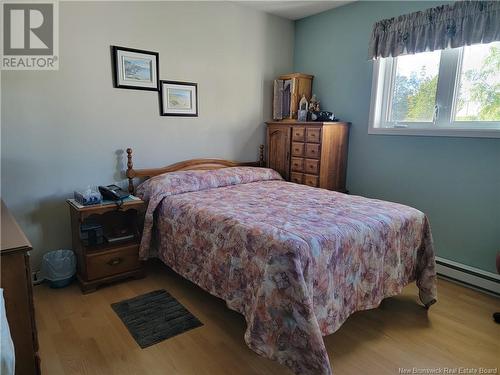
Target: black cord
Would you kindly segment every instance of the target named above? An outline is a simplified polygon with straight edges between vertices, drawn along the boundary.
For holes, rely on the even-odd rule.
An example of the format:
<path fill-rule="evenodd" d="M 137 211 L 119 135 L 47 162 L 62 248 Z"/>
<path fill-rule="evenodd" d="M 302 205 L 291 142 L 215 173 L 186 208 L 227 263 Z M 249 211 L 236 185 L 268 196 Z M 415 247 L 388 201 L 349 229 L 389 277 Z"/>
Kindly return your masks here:
<path fill-rule="evenodd" d="M 124 202 L 123 203 L 123 198 L 121 198 L 117 200 L 116 199 L 115 203 L 117 207 L 117 209 L 121 209 Z"/>

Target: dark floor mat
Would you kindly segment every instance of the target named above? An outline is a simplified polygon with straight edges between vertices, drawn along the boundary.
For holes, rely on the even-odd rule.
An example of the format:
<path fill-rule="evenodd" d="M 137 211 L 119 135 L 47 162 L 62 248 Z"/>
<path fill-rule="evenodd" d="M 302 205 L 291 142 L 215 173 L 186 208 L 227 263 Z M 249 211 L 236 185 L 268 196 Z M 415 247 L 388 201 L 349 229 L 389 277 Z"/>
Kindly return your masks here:
<path fill-rule="evenodd" d="M 127 327 L 129 331 L 141 348 L 145 348 L 169 338 L 184 332 L 203 325 L 199 320 L 165 290 L 158 290 L 110 305 Z"/>

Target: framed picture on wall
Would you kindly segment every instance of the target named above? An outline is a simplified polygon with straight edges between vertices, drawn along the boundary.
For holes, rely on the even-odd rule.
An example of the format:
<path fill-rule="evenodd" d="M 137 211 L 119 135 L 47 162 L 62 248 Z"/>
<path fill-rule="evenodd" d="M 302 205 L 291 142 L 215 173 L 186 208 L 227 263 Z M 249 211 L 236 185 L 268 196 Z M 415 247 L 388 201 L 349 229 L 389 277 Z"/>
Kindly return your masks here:
<path fill-rule="evenodd" d="M 159 54 L 155 52 L 115 46 L 112 46 L 112 50 L 114 77 L 114 84 L 116 88 L 121 88 L 158 91 L 159 69 Z"/>
<path fill-rule="evenodd" d="M 197 84 L 188 82 L 171 81 L 161 80 L 160 83 L 160 114 L 163 116 L 185 116 L 198 117 L 198 111 Z"/>

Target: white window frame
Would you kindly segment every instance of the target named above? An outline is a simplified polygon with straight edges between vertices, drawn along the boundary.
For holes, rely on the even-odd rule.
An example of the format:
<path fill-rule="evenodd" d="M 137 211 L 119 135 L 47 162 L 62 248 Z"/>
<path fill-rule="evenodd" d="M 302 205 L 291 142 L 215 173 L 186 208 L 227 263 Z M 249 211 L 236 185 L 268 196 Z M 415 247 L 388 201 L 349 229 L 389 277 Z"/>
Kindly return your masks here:
<path fill-rule="evenodd" d="M 463 48 L 441 50 L 441 56 L 436 96 L 436 107 L 433 122 L 390 122 L 390 105 L 392 98 L 397 59 L 391 57 L 378 59 L 373 62 L 373 72 L 370 111 L 368 134 L 433 136 L 473 137 L 494 138 L 500 138 L 500 121 L 455 121 L 454 117 L 456 101 L 458 97 L 458 87 L 463 57 Z"/>

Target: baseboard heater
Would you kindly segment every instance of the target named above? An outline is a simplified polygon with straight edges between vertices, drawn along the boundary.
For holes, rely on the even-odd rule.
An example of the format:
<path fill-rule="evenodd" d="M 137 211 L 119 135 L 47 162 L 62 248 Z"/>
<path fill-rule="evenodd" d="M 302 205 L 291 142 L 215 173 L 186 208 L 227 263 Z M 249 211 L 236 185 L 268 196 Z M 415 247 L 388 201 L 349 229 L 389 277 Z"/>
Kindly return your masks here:
<path fill-rule="evenodd" d="M 437 272 L 440 276 L 465 285 L 500 297 L 500 276 L 491 272 L 485 271 L 446 259 L 440 257 L 436 257 Z"/>

